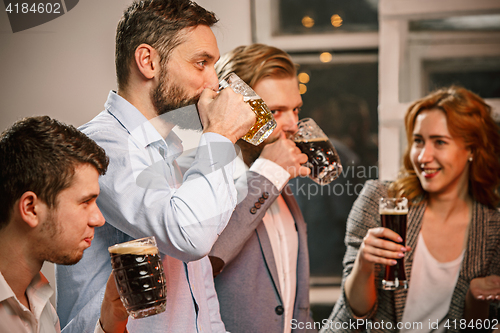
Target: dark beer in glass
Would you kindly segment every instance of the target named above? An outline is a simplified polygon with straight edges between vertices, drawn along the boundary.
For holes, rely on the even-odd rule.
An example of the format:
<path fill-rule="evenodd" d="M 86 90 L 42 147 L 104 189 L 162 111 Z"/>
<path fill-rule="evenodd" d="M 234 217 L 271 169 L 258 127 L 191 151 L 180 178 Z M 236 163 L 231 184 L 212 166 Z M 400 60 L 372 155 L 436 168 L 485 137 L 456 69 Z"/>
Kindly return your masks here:
<path fill-rule="evenodd" d="M 407 222 L 408 206 L 406 198 L 381 198 L 380 203 L 380 214 L 382 227 L 392 230 L 398 234 L 402 239 L 401 245 L 406 246 L 406 238 Z M 384 278 L 382 281 L 382 286 L 384 290 L 395 290 L 399 288 L 407 288 L 408 284 L 405 272 L 404 262 L 404 258 L 396 259 L 396 265 L 392 266 L 385 266 L 385 273 Z"/>
<path fill-rule="evenodd" d="M 129 315 L 135 318 L 142 318 L 166 311 L 166 286 L 164 273 L 161 258 L 154 237 L 145 238 L 115 245 L 108 248 L 116 284 L 122 301 Z"/>
<path fill-rule="evenodd" d="M 311 172 L 309 177 L 317 183 L 321 185 L 326 185 L 338 178 L 342 171 L 342 167 L 340 159 L 333 145 L 329 139 L 317 124 L 310 118 L 303 118 L 298 123 L 298 131 L 293 135 L 292 139 L 301 152 L 308 156 L 308 160 L 305 165 L 310 168 Z"/>
<path fill-rule="evenodd" d="M 334 153 L 334 149 L 330 140 L 316 139 L 308 141 L 296 141 L 295 143 L 302 153 L 306 154 L 308 157 L 308 164 L 311 171 L 310 178 L 321 184 L 321 185 L 326 184 L 337 178 L 339 173 L 337 165 L 339 164 L 338 156 Z M 326 176 L 330 174 L 329 178 Z"/>

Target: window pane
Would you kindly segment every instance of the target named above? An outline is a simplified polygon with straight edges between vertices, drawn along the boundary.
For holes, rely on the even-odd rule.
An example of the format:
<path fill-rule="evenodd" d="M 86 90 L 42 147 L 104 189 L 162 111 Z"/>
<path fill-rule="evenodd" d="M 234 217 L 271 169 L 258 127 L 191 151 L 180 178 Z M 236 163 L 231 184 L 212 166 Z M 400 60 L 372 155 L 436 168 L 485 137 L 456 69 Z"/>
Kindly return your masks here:
<path fill-rule="evenodd" d="M 429 92 L 444 86 L 448 86 L 453 84 L 462 86 L 474 92 L 483 98 L 500 98 L 500 57 L 484 57 L 482 58 L 470 58 L 444 59 L 436 61 L 428 61 L 424 62 L 424 72 L 426 75 L 426 89 L 423 91 Z"/>
<path fill-rule="evenodd" d="M 453 17 L 441 19 L 410 21 L 410 31 L 500 31 L 500 15 L 496 14 L 497 15 L 476 15 Z"/>
<path fill-rule="evenodd" d="M 378 62 L 366 63 L 334 64 L 302 64 L 299 69 L 299 73 L 306 73 L 307 76 L 299 74 L 299 80 L 306 81 L 307 92 L 302 95 L 304 104 L 299 118 L 312 117 L 331 139 L 340 156 L 344 170 L 342 176 L 327 186 L 319 186 L 308 178 L 298 178 L 290 182 L 305 218 L 308 228 L 311 277 L 342 276 L 342 261 L 345 251 L 344 241 L 346 221 L 352 205 L 367 179 L 379 178 L 377 166 L 378 152 L 377 142 L 378 124 L 377 106 L 378 102 Z"/>
<path fill-rule="evenodd" d="M 323 33 L 354 31 L 378 31 L 378 0 L 306 0 L 279 0 L 279 35 L 288 34 Z"/>

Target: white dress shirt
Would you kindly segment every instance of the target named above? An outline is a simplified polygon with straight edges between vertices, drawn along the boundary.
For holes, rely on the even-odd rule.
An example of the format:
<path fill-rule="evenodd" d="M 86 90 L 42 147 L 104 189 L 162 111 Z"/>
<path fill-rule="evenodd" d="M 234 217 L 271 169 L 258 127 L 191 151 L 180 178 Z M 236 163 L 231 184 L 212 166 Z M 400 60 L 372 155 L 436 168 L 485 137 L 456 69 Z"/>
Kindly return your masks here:
<path fill-rule="evenodd" d="M 40 273 L 34 277 L 27 289 L 26 294 L 31 310 L 19 302 L 19 301 L 1 273 L 0 274 L 0 333 L 60 333 L 60 324 L 55 310 L 50 301 L 53 291 L 49 284 L 48 280 Z M 98 321 L 93 333 L 104 333 Z"/>

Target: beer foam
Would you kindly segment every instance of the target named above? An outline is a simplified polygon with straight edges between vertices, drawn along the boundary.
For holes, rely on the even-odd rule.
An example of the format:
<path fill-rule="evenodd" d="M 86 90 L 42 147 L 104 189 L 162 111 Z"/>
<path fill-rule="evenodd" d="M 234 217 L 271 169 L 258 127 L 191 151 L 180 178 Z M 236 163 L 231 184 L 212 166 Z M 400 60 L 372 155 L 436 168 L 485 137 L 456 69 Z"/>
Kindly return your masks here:
<path fill-rule="evenodd" d="M 302 138 L 299 140 L 295 140 L 296 143 L 302 143 L 319 142 L 327 142 L 328 140 L 329 139 L 322 137 L 324 138 L 319 137 L 321 138 L 309 138 L 311 139 L 306 138 Z"/>
<path fill-rule="evenodd" d="M 252 96 L 248 96 L 244 95 L 243 97 L 243 101 L 245 102 L 254 101 L 260 101 L 264 102 L 263 101 L 260 97 L 256 95 Z"/>
<path fill-rule="evenodd" d="M 148 244 L 144 245 L 134 244 L 125 244 L 121 245 L 119 244 L 114 246 L 113 246 L 108 249 L 110 253 L 123 255 L 124 254 L 134 254 L 139 255 L 154 254 L 158 254 L 158 250 L 156 246 Z"/>
<path fill-rule="evenodd" d="M 380 209 L 379 212 L 382 215 L 404 215 L 408 214 L 408 209 L 393 209 L 383 208 L 385 209 Z"/>

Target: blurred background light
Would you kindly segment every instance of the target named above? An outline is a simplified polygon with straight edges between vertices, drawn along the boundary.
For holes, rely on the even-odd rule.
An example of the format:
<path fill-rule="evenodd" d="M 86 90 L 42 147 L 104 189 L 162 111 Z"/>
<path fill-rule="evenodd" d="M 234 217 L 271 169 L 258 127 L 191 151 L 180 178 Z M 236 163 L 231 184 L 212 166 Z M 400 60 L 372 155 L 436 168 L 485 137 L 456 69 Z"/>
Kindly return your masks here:
<path fill-rule="evenodd" d="M 310 78 L 308 74 L 304 72 L 302 72 L 298 74 L 298 79 L 300 83 L 304 83 L 305 84 L 309 82 L 310 80 Z"/>
<path fill-rule="evenodd" d="M 308 16 L 304 16 L 302 19 L 302 25 L 307 28 L 309 28 L 313 27 L 315 23 L 314 19 Z"/>
<path fill-rule="evenodd" d="M 324 63 L 327 63 L 331 61 L 332 59 L 332 54 L 328 52 L 324 52 L 320 54 L 320 61 Z"/>
<path fill-rule="evenodd" d="M 331 18 L 331 22 L 332 26 L 336 27 L 340 27 L 342 25 L 343 21 L 343 19 L 337 14 L 333 14 Z"/>
<path fill-rule="evenodd" d="M 305 94 L 307 91 L 307 87 L 306 85 L 301 83 L 300 85 L 299 83 L 299 90 L 300 94 Z"/>

